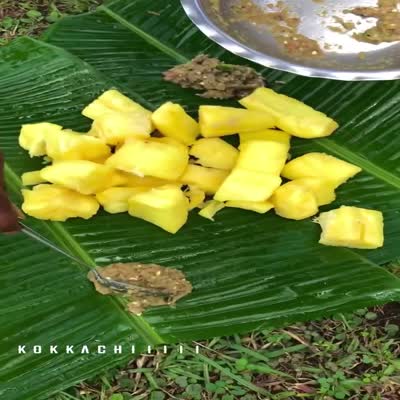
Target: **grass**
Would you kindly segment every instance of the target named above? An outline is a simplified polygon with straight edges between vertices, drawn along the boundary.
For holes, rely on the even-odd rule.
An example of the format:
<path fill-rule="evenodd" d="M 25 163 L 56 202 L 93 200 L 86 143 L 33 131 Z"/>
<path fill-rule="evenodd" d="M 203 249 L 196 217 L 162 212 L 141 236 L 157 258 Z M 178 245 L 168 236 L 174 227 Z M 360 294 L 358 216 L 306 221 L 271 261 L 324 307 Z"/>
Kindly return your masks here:
<path fill-rule="evenodd" d="M 126 365 L 108 371 L 54 396 L 51 400 L 165 400 L 169 399 L 202 400 L 256 400 L 260 399 L 283 400 L 311 399 L 316 400 L 348 399 L 353 400 L 398 400 L 400 396 L 400 304 L 391 304 L 371 310 L 364 309 L 348 315 L 339 315 L 334 318 L 302 324 L 293 325 L 285 329 L 259 331 L 246 335 L 218 338 L 186 346 L 182 355 L 176 347 L 166 354 L 160 352 L 142 355 Z M 74 14 L 88 11 L 101 2 L 96 0 L 22 1 L 0 0 L 0 45 L 4 45 L 17 36 L 26 35 L 39 35 L 48 25 L 66 14 Z M 193 350 L 195 344 L 200 346 L 200 354 L 196 355 Z M 393 268 L 394 273 L 400 274 L 400 268 Z"/>

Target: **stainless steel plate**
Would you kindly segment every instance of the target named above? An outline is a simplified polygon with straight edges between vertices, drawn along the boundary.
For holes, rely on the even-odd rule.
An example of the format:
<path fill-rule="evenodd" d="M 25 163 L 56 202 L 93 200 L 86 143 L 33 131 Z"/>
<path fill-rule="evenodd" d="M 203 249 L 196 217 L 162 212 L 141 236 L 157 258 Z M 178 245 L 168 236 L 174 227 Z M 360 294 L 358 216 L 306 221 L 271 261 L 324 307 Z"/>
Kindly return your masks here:
<path fill-rule="evenodd" d="M 247 20 L 238 21 L 233 14 L 233 6 L 237 5 L 239 0 L 181 0 L 186 13 L 204 34 L 231 52 L 245 58 L 267 67 L 286 71 L 306 76 L 343 80 L 387 80 L 400 79 L 400 42 L 382 43 L 377 45 L 358 41 L 350 35 L 355 32 L 363 32 L 376 24 L 376 18 L 365 19 L 343 11 L 360 6 L 377 6 L 377 0 L 326 0 L 322 1 L 304 0 L 281 0 L 301 18 L 300 33 L 319 42 L 322 48 L 327 47 L 322 56 L 300 58 L 286 52 L 275 39 L 267 27 L 261 27 Z M 338 33 L 328 27 L 334 25 L 335 16 L 356 23 L 357 28 L 353 31 L 345 33 Z M 267 0 L 250 0 L 264 8 L 275 1 Z"/>

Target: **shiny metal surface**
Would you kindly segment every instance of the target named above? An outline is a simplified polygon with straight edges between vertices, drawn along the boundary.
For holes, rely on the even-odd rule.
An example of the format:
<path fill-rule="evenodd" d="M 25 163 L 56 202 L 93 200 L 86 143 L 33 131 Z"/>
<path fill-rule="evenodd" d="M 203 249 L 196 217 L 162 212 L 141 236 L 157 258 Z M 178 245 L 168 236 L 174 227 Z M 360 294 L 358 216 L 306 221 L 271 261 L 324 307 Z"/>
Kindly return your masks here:
<path fill-rule="evenodd" d="M 301 17 L 300 32 L 306 36 L 318 41 L 324 51 L 323 56 L 299 58 L 284 51 L 266 27 L 261 28 L 248 20 L 236 21 L 232 20 L 233 14 L 232 7 L 240 0 L 180 0 L 187 14 L 202 32 L 220 45 L 233 53 L 267 67 L 290 72 L 306 76 L 343 80 L 389 80 L 400 79 L 400 42 L 373 44 L 358 41 L 351 37 L 351 33 L 362 32 L 375 25 L 376 19 L 372 18 L 365 19 L 343 11 L 360 6 L 373 6 L 377 5 L 377 0 L 326 0 L 318 2 L 311 0 L 280 0 Z M 335 26 L 335 16 L 355 23 L 356 27 L 353 31 L 346 33 L 339 33 L 332 30 L 328 26 Z M 263 7 L 274 2 L 270 0 L 251 0 Z"/>

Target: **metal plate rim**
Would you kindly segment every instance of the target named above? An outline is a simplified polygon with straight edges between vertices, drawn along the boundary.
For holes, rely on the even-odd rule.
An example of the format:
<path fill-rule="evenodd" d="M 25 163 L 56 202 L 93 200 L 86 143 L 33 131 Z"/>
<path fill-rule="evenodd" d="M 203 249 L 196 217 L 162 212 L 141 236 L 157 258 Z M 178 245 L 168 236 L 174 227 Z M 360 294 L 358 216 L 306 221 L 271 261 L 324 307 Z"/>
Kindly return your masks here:
<path fill-rule="evenodd" d="M 347 71 L 308 67 L 265 54 L 251 48 L 241 43 L 220 29 L 203 11 L 198 0 L 181 0 L 181 3 L 187 15 L 203 34 L 227 50 L 234 54 L 263 66 L 274 69 L 309 77 L 348 81 L 394 80 L 400 79 L 400 69 L 395 69 L 376 71 Z"/>

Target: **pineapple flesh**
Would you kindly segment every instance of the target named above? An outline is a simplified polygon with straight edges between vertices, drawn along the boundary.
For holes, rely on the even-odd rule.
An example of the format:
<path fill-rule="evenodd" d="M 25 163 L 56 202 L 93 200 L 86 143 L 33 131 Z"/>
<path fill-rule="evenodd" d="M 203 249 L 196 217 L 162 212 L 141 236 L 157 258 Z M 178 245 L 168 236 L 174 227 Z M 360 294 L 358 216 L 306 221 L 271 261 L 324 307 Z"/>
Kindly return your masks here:
<path fill-rule="evenodd" d="M 215 200 L 211 200 L 207 202 L 206 202 L 204 206 L 199 213 L 199 215 L 203 217 L 212 221 L 214 221 L 214 217 L 217 213 L 218 212 L 224 208 L 225 208 L 225 204 L 221 202 Z"/>
<path fill-rule="evenodd" d="M 240 141 L 241 144 L 247 142 L 247 141 L 258 140 L 275 141 L 287 145 L 289 148 L 290 146 L 291 135 L 287 133 L 279 130 L 271 129 L 265 129 L 265 130 L 243 133 L 239 133 Z"/>
<path fill-rule="evenodd" d="M 199 121 L 201 134 L 205 137 L 216 137 L 234 134 L 240 132 L 250 132 L 274 127 L 276 124 L 276 118 L 269 113 L 264 111 L 255 111 L 238 108 L 217 106 L 200 106 L 199 111 Z"/>
<path fill-rule="evenodd" d="M 190 184 L 188 190 L 184 192 L 189 201 L 189 210 L 192 210 L 199 207 L 203 204 L 206 197 L 206 193 L 202 190 L 198 188 L 195 186 L 190 186 Z"/>
<path fill-rule="evenodd" d="M 142 177 L 123 171 L 115 170 L 113 174 L 112 183 L 111 187 L 149 187 L 149 188 L 166 185 L 166 184 L 170 183 L 169 181 L 149 176 Z"/>
<path fill-rule="evenodd" d="M 63 130 L 59 132 L 51 131 L 45 133 L 46 151 L 47 154 L 51 159 L 59 161 L 64 160 L 84 160 L 95 161 L 108 158 L 111 154 L 110 148 L 101 140 L 93 137 L 67 130 Z"/>
<path fill-rule="evenodd" d="M 106 165 L 121 170 L 134 174 L 141 177 L 148 176 L 174 181 L 178 179 L 184 172 L 187 167 L 189 158 L 188 149 L 185 145 L 171 138 L 153 138 L 148 140 L 133 139 L 127 142 L 106 161 Z"/>
<path fill-rule="evenodd" d="M 27 172 L 23 174 L 22 174 L 21 178 L 23 187 L 24 186 L 32 186 L 46 182 L 46 180 L 42 178 L 40 169 L 36 171 Z"/>
<path fill-rule="evenodd" d="M 225 170 L 232 170 L 236 163 L 239 155 L 238 150 L 230 144 L 219 138 L 203 138 L 196 141 L 191 148 L 189 154 L 197 159 L 198 163 L 205 167 L 210 167 Z"/>
<path fill-rule="evenodd" d="M 112 186 L 114 170 L 107 166 L 84 160 L 76 160 L 74 161 L 61 161 L 56 163 L 41 170 L 41 174 L 42 178 L 49 182 L 60 185 L 86 195 L 94 194 L 104 190 Z"/>
<path fill-rule="evenodd" d="M 46 155 L 46 134 L 58 135 L 62 130 L 62 126 L 50 123 L 44 122 L 43 123 L 27 124 L 23 125 L 19 137 L 19 144 L 21 147 L 29 152 L 30 157 L 41 156 Z"/>
<path fill-rule="evenodd" d="M 274 92 L 272 89 L 264 88 L 258 88 L 253 93 L 239 101 L 240 104 L 250 110 L 259 111 L 264 111 L 276 118 L 276 126 L 282 130 L 290 134 L 298 137 L 308 139 L 329 136 L 338 128 L 337 122 L 318 111 L 296 99 Z"/>
<path fill-rule="evenodd" d="M 281 184 L 281 177 L 261 172 L 247 170 L 243 169 L 235 168 L 226 179 L 216 193 L 214 199 L 222 202 L 231 200 L 242 201 L 266 201 Z"/>
<path fill-rule="evenodd" d="M 275 206 L 269 201 L 258 202 L 250 201 L 228 201 L 225 203 L 227 207 L 244 209 L 245 210 L 253 211 L 262 214 L 264 214 L 272 209 Z"/>
<path fill-rule="evenodd" d="M 152 121 L 154 125 L 164 136 L 173 138 L 187 145 L 190 145 L 195 142 L 196 138 L 200 134 L 199 124 L 192 117 L 187 114 L 182 106 L 171 102 L 167 102 L 157 109 L 152 115 Z"/>
<path fill-rule="evenodd" d="M 158 226 L 167 231 L 174 234 L 186 223 L 188 216 L 189 201 L 178 186 L 174 185 L 165 185 L 167 186 L 158 187 L 145 192 L 136 194 L 129 199 L 129 215 L 139 218 Z"/>
<path fill-rule="evenodd" d="M 328 180 L 314 177 L 310 177 L 306 178 L 302 178 L 294 180 L 297 184 L 305 186 L 313 192 L 316 198 L 319 207 L 320 206 L 327 205 L 331 203 L 336 200 L 335 188 L 335 184 Z"/>
<path fill-rule="evenodd" d="M 207 194 L 215 194 L 229 174 L 228 171 L 212 168 L 203 167 L 198 165 L 189 164 L 183 175 L 179 179 L 183 184 L 192 185 L 197 187 L 202 190 Z"/>
<path fill-rule="evenodd" d="M 383 216 L 380 211 L 347 206 L 342 206 L 340 208 L 326 212 L 320 214 L 316 220 L 320 225 L 322 229 L 322 233 L 319 243 L 324 245 L 333 246 L 339 246 L 362 249 L 375 249 L 383 246 L 384 242 L 384 227 Z"/>
<path fill-rule="evenodd" d="M 99 204 L 93 196 L 83 195 L 67 188 L 56 185 L 51 185 L 46 184 L 36 186 L 31 190 L 22 190 L 24 201 L 22 205 L 22 209 L 24 213 L 38 219 L 56 221 L 65 221 L 70 218 L 81 218 L 88 219 L 94 216 L 97 212 L 99 208 Z"/>
<path fill-rule="evenodd" d="M 148 187 L 113 187 L 101 192 L 96 194 L 96 199 L 104 209 L 106 211 L 111 214 L 127 212 L 129 207 L 128 204 L 128 200 L 133 196 L 139 193 L 143 193 L 152 189 Z"/>
<path fill-rule="evenodd" d="M 270 200 L 273 203 L 276 214 L 284 218 L 296 220 L 301 220 L 312 216 L 318 213 L 318 205 L 316 197 L 310 189 L 303 185 L 296 183 L 296 181 L 291 181 L 279 187 L 274 193 Z"/>
<path fill-rule="evenodd" d="M 330 155 L 323 153 L 312 152 L 294 159 L 287 163 L 282 172 L 282 176 L 288 179 L 292 180 L 309 177 L 316 177 L 323 178 L 332 182 L 337 187 L 363 170 L 359 167 Z"/>

